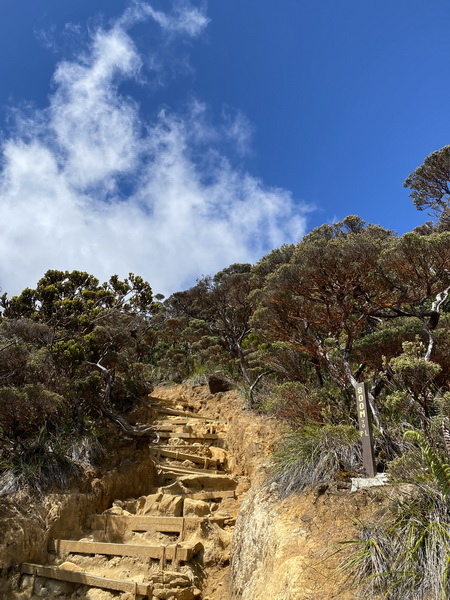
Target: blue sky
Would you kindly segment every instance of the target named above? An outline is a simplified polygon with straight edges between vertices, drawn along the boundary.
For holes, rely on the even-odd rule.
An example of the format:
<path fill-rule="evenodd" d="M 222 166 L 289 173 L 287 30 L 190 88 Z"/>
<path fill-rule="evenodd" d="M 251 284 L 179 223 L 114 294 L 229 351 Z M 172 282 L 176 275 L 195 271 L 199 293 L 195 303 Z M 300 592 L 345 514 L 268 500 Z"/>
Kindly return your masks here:
<path fill-rule="evenodd" d="M 445 0 L 372 3 L 365 0 L 268 1 L 245 0 L 173 1 L 108 0 L 65 2 L 58 0 L 6 0 L 0 4 L 0 224 L 0 287 L 11 294 L 31 285 L 49 268 L 84 269 L 103 279 L 116 272 L 123 276 L 132 270 L 148 279 L 156 292 L 168 293 L 192 284 L 202 274 L 213 273 L 234 262 L 254 262 L 275 246 L 296 241 L 313 227 L 354 214 L 403 234 L 429 218 L 416 210 L 401 183 L 431 152 L 449 143 L 450 4 Z"/>

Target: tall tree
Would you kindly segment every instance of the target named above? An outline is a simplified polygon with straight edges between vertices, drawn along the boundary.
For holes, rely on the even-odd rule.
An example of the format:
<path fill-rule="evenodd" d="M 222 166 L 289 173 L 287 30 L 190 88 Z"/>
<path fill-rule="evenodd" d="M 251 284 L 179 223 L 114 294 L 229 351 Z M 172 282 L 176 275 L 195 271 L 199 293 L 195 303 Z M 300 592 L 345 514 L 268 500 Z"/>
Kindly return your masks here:
<path fill-rule="evenodd" d="M 390 302 L 390 292 L 386 287 L 377 269 L 381 253 L 391 242 L 394 234 L 377 226 L 367 225 L 357 217 L 352 216 L 332 226 L 326 225 L 314 230 L 299 243 L 289 264 L 283 265 L 268 278 L 262 307 L 257 311 L 253 322 L 273 341 L 283 340 L 302 353 L 327 373 L 340 388 L 356 385 L 358 372 L 354 370 L 352 351 L 357 340 L 362 333 L 377 325 L 377 320 L 373 316 Z M 377 411 L 372 397 L 372 405 L 375 416 Z"/>
<path fill-rule="evenodd" d="M 409 188 L 413 191 L 410 195 L 413 199 L 415 205 L 419 210 L 430 209 L 434 213 L 438 215 L 444 216 L 446 220 L 450 219 L 448 212 L 450 199 L 450 146 L 447 145 L 426 157 L 422 165 L 415 169 L 406 179 L 403 186 Z"/>

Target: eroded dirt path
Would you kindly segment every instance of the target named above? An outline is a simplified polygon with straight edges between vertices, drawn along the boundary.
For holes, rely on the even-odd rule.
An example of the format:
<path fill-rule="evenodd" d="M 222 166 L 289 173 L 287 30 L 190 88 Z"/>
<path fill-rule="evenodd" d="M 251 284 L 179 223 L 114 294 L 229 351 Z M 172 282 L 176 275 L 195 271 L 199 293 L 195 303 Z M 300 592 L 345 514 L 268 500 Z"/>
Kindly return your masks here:
<path fill-rule="evenodd" d="M 151 399 L 151 412 L 160 438 L 158 444 L 150 444 L 150 453 L 156 464 L 158 474 L 157 489 L 150 495 L 116 501 L 101 514 L 92 515 L 89 528 L 80 539 L 51 539 L 49 546 L 49 559 L 45 564 L 23 563 L 21 569 L 20 590 L 15 597 L 19 599 L 58 598 L 62 600 L 126 600 L 147 598 L 153 600 L 223 600 L 228 597 L 226 590 L 232 532 L 243 496 L 250 486 L 246 476 L 229 474 L 230 458 L 224 444 L 228 423 L 221 418 L 204 415 L 201 404 L 192 397 L 182 397 L 169 388 L 157 390 Z"/>

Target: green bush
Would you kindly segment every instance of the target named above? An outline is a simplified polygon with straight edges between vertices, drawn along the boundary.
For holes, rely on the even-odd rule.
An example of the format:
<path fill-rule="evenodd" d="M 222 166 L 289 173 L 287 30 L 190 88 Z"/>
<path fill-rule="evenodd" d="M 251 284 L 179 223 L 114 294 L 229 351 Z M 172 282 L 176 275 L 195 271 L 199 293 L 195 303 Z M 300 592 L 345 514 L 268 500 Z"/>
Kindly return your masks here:
<path fill-rule="evenodd" d="M 322 412 L 325 407 L 325 401 L 318 391 L 309 389 L 303 384 L 299 382 L 286 382 L 282 384 L 275 386 L 265 398 L 261 405 L 262 410 L 274 416 L 287 422 L 293 428 L 313 423 L 319 423 L 323 421 L 323 416 Z"/>
<path fill-rule="evenodd" d="M 447 501 L 440 492 L 431 488 L 423 488 L 409 498 L 397 502 L 390 517 L 385 522 L 362 526 L 357 549 L 345 567 L 352 569 L 355 578 L 369 598 L 380 597 L 390 600 L 443 600 L 450 597 L 449 567 L 450 561 L 450 508 Z"/>

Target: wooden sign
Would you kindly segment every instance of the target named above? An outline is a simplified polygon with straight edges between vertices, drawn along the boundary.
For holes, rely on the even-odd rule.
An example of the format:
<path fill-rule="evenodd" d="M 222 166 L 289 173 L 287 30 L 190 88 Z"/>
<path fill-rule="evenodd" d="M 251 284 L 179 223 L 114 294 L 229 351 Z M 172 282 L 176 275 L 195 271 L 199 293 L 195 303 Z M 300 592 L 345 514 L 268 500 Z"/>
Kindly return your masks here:
<path fill-rule="evenodd" d="M 363 382 L 356 385 L 357 409 L 359 428 L 359 433 L 362 442 L 363 456 L 363 465 L 369 478 L 375 477 L 376 473 L 372 428 L 370 410 L 367 399 L 367 395 L 366 384 Z"/>

